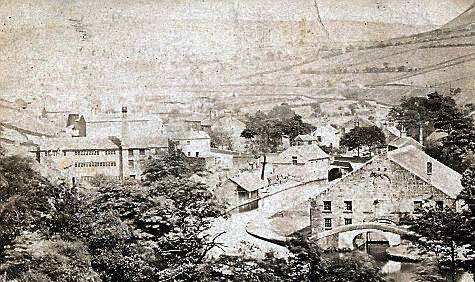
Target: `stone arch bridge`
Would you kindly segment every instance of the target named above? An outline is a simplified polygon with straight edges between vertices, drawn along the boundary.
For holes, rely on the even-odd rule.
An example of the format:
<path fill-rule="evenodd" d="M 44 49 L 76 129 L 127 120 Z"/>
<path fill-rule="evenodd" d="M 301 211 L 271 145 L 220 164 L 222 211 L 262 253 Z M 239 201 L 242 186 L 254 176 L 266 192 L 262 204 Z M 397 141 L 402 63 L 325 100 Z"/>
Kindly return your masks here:
<path fill-rule="evenodd" d="M 401 236 L 414 236 L 414 233 L 398 226 L 384 223 L 372 222 L 370 223 L 362 223 L 340 226 L 331 230 L 325 231 L 312 236 L 312 239 L 317 241 L 320 246 L 325 249 L 332 248 L 353 250 L 355 248 L 353 243 L 356 237 L 361 234 L 365 234 L 369 232 L 377 233 L 385 237 L 389 243 L 390 246 L 395 246 L 401 244 Z"/>

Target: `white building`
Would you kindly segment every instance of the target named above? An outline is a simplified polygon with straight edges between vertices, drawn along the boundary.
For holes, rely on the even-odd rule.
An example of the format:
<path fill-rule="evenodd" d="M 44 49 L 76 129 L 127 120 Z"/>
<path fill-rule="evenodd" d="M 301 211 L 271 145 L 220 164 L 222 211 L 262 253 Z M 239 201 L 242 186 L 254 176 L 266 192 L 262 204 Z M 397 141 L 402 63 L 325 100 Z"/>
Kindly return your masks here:
<path fill-rule="evenodd" d="M 314 131 L 310 134 L 310 135 L 316 138 L 319 145 L 325 146 L 328 147 L 339 148 L 340 146 L 340 139 L 341 137 L 339 132 L 337 129 L 330 125 L 327 125 L 319 127 Z"/>

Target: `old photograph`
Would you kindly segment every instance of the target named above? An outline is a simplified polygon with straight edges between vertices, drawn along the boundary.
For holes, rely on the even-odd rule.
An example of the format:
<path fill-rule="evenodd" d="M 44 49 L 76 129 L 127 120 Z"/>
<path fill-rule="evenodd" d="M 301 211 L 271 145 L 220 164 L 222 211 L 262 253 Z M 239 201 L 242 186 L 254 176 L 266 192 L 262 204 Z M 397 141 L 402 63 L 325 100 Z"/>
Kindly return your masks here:
<path fill-rule="evenodd" d="M 24 0 L 0 0 L 0 282 L 442 282 L 475 282 L 475 0 Z"/>

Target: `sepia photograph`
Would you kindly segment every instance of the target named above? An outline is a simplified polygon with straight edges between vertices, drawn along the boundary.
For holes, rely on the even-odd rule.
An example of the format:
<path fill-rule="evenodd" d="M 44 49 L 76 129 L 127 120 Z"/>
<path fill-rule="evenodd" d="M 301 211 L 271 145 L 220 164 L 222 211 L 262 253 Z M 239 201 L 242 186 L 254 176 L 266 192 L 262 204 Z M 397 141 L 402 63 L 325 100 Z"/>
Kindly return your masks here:
<path fill-rule="evenodd" d="M 0 0 L 0 282 L 437 282 L 475 282 L 475 0 Z"/>

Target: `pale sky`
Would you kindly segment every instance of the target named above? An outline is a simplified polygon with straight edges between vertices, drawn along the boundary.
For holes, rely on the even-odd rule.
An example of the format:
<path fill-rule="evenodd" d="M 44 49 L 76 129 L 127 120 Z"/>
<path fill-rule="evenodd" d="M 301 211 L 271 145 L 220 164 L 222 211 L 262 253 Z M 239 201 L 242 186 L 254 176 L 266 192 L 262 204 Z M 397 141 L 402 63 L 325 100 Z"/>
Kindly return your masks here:
<path fill-rule="evenodd" d="M 86 17 L 94 16 L 98 18 L 117 14 L 141 15 L 157 19 L 194 19 L 231 18 L 236 15 L 241 19 L 252 19 L 269 18 L 280 20 L 298 19 L 303 17 L 310 19 L 315 18 L 314 0 L 157 0 L 124 0 L 106 1 L 84 0 L 80 1 L 64 0 L 26 0 L 22 1 L 12 0 L 0 0 L 0 20 L 5 21 L 37 22 L 65 14 L 75 14 Z M 323 20 L 345 20 L 399 23 L 405 23 L 417 25 L 441 25 L 456 17 L 472 4 L 474 0 L 317 0 Z"/>

